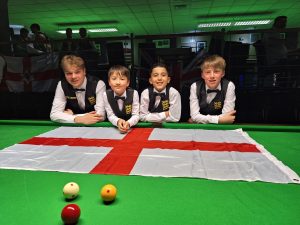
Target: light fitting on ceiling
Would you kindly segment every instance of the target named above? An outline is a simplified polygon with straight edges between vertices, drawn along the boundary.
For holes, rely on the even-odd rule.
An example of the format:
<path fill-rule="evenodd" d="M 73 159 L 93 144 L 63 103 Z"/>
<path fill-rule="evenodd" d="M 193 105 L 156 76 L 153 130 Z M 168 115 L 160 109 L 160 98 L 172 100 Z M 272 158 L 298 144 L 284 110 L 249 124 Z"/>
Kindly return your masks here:
<path fill-rule="evenodd" d="M 90 28 L 92 29 L 87 29 L 88 32 L 94 33 L 99 32 L 97 33 L 103 32 L 101 33 L 106 32 L 116 32 L 119 30 L 115 28 Z M 67 33 L 66 32 L 65 30 L 59 30 L 56 32 L 63 34 Z M 72 30 L 72 33 L 79 33 L 79 30 Z"/>
<path fill-rule="evenodd" d="M 198 26 L 199 28 L 212 27 L 224 27 L 231 26 L 231 22 L 221 22 L 219 23 L 214 23 L 200 24 Z"/>
<path fill-rule="evenodd" d="M 56 32 L 63 34 L 67 33 L 66 32 L 65 30 L 59 30 Z M 79 30 L 72 30 L 72 33 L 79 33 Z"/>
<path fill-rule="evenodd" d="M 268 24 L 272 21 L 270 20 L 258 20 L 254 21 L 248 21 L 230 22 L 225 22 L 213 23 L 199 24 L 198 26 L 199 28 L 216 27 L 220 27 L 237 26 L 255 25 L 263 25 Z"/>
<path fill-rule="evenodd" d="M 15 29 L 19 29 L 24 28 L 24 25 L 10 24 L 9 27 Z"/>
<path fill-rule="evenodd" d="M 272 21 L 270 20 L 258 20 L 256 21 L 244 21 L 236 22 L 235 21 L 234 26 L 238 26 L 251 25 L 261 25 L 268 24 Z"/>
<path fill-rule="evenodd" d="M 119 31 L 115 28 L 97 28 L 93 29 L 88 29 L 89 32 L 115 32 Z"/>

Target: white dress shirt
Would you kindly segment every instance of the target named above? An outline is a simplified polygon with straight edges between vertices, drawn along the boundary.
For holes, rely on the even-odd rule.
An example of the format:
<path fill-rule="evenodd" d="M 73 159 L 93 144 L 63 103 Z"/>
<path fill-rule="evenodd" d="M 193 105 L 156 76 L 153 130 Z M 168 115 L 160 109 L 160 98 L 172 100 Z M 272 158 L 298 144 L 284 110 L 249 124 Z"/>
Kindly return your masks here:
<path fill-rule="evenodd" d="M 67 113 L 64 112 L 65 110 L 66 105 L 67 101 L 66 97 L 62 88 L 61 81 L 60 81 L 57 86 L 54 98 L 50 115 L 51 120 L 56 122 L 63 123 L 75 123 L 74 121 L 75 117 L 85 115 L 83 114 L 71 115 Z M 96 102 L 95 109 L 96 113 L 104 117 L 105 120 L 105 110 L 103 100 L 103 92 L 105 92 L 106 88 L 105 84 L 103 81 L 99 80 L 96 89 Z M 80 108 L 83 109 L 85 108 L 85 91 L 81 91 L 79 92 L 75 92 L 78 102 Z M 86 89 L 87 79 L 85 78 L 83 83 L 80 88 Z"/>
<path fill-rule="evenodd" d="M 137 124 L 139 120 L 139 96 L 137 91 L 135 90 L 134 90 L 132 106 L 132 115 L 128 122 L 130 126 L 131 127 Z M 108 101 L 107 95 L 105 91 L 103 94 L 103 96 L 104 104 L 107 115 L 108 120 L 115 126 L 117 126 L 117 123 L 120 118 L 115 115 Z M 119 99 L 120 100 L 117 100 L 120 111 L 123 108 L 124 102 L 123 100 Z M 126 91 L 119 97 L 127 97 L 126 95 Z M 115 92 L 114 95 L 115 96 L 116 96 Z"/>
<path fill-rule="evenodd" d="M 180 120 L 181 112 L 181 98 L 180 94 L 175 88 L 171 87 L 169 90 L 169 115 L 167 118 L 165 112 L 163 112 L 157 113 L 159 112 L 150 113 L 148 109 L 149 105 L 149 93 L 148 88 L 143 91 L 141 95 L 140 114 L 140 120 L 143 121 L 154 122 L 158 123 L 167 122 L 177 122 Z M 155 101 L 155 105 L 158 105 L 160 101 L 160 97 L 158 96 L 157 96 Z M 159 93 L 165 93 L 166 95 L 166 87 L 164 90 Z M 158 92 L 155 89 L 154 92 Z"/>
<path fill-rule="evenodd" d="M 217 124 L 219 119 L 219 115 L 204 115 L 199 113 L 200 109 L 199 102 L 196 91 L 196 82 L 191 85 L 190 92 L 190 115 L 193 122 L 198 123 L 205 123 L 203 124 L 212 123 Z M 235 102 L 236 98 L 235 93 L 235 86 L 233 82 L 229 82 L 224 102 L 224 105 L 222 109 L 222 113 L 221 115 L 229 112 L 235 109 Z M 217 93 L 216 92 L 212 92 L 207 94 L 207 103 L 210 103 L 215 97 Z M 220 83 L 217 89 L 221 90 L 221 86 Z M 206 91 L 208 89 L 207 85 L 206 87 Z"/>

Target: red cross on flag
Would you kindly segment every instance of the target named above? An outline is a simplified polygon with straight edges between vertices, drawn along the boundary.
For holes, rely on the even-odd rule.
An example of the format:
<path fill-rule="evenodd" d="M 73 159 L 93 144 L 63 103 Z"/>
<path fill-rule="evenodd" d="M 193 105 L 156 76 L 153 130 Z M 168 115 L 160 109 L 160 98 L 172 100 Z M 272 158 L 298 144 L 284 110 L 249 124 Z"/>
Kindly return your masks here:
<path fill-rule="evenodd" d="M 43 54 L 39 56 L 25 57 L 15 57 L 5 56 L 5 59 L 7 67 L 6 71 L 4 71 L 3 79 L 1 85 L 1 89 L 7 89 L 11 92 L 44 92 L 55 91 L 56 86 L 59 79 L 59 55 L 56 53 L 52 53 L 50 54 Z"/>
<path fill-rule="evenodd" d="M 32 138 L 19 144 L 17 144 L 0 151 L 0 168 L 56 171 L 82 173 L 153 176 L 172 177 L 193 177 L 220 180 L 231 180 L 262 181 L 278 183 L 299 183 L 300 178 L 297 174 L 277 159 L 240 129 L 236 130 L 216 130 L 182 129 L 134 128 L 127 134 L 120 134 L 116 128 L 89 127 L 61 127 Z"/>

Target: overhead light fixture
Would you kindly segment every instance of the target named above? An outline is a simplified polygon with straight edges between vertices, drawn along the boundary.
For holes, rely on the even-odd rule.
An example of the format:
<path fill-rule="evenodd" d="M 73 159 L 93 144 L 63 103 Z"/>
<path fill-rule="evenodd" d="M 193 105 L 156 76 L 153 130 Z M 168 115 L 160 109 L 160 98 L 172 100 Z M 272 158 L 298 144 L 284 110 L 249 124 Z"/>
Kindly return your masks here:
<path fill-rule="evenodd" d="M 94 29 L 88 29 L 89 32 L 115 32 L 119 31 L 115 28 L 98 28 Z"/>
<path fill-rule="evenodd" d="M 99 32 L 115 32 L 119 31 L 115 28 L 96 28 L 92 29 L 87 29 L 87 31 L 92 33 Z M 56 32 L 63 34 L 67 33 L 66 32 L 65 30 L 59 30 Z M 72 33 L 79 33 L 79 30 L 72 30 Z"/>
<path fill-rule="evenodd" d="M 261 25 L 268 24 L 272 21 L 270 20 L 258 20 L 256 21 L 244 21 L 236 22 L 235 21 L 234 26 L 238 26 L 251 25 Z"/>
<path fill-rule="evenodd" d="M 272 21 L 270 20 L 258 20 L 254 21 L 246 21 L 232 22 L 221 22 L 213 23 L 199 24 L 198 27 L 201 28 L 216 27 L 220 27 L 237 26 L 241 26 L 262 25 L 268 24 Z"/>
<path fill-rule="evenodd" d="M 220 23 L 215 23 L 199 24 L 198 26 L 199 28 L 214 27 L 224 27 L 231 26 L 231 22 L 218 22 Z"/>
<path fill-rule="evenodd" d="M 24 25 L 11 24 L 10 26 L 9 24 L 9 27 L 15 29 L 19 29 L 24 28 Z"/>
<path fill-rule="evenodd" d="M 67 33 L 66 32 L 65 30 L 59 30 L 56 32 L 63 34 Z M 79 30 L 72 30 L 72 33 L 79 33 Z"/>

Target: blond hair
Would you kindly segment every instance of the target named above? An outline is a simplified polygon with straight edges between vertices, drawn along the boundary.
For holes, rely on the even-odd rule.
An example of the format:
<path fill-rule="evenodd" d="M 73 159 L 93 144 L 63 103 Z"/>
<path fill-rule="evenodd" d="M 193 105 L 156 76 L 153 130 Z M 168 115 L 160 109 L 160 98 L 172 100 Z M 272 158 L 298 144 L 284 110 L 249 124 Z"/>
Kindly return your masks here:
<path fill-rule="evenodd" d="M 210 55 L 212 56 L 208 56 L 203 62 L 200 67 L 202 71 L 208 68 L 221 69 L 223 71 L 225 71 L 226 66 L 226 62 L 225 61 L 221 56 L 217 55 Z"/>
<path fill-rule="evenodd" d="M 66 65 L 74 65 L 78 67 L 79 68 L 84 69 L 85 67 L 85 63 L 83 59 L 81 57 L 73 55 L 66 55 L 62 58 L 61 62 L 61 66 L 64 71 Z"/>

